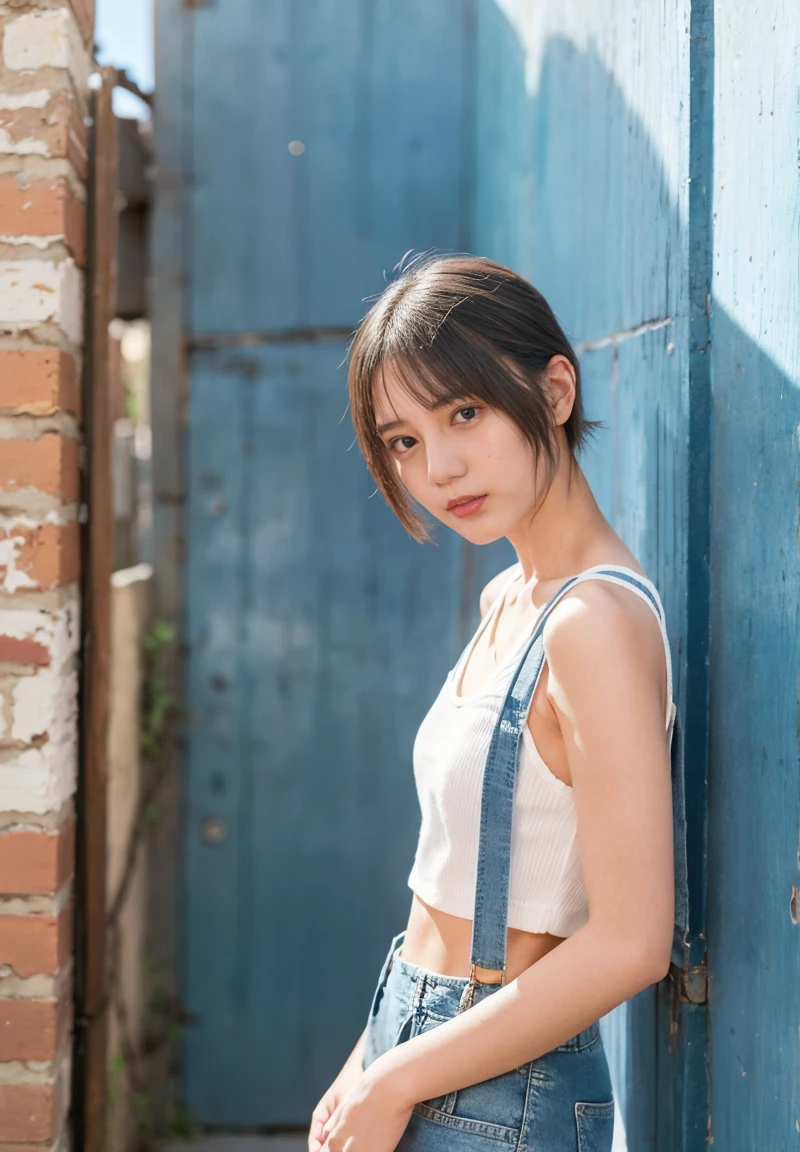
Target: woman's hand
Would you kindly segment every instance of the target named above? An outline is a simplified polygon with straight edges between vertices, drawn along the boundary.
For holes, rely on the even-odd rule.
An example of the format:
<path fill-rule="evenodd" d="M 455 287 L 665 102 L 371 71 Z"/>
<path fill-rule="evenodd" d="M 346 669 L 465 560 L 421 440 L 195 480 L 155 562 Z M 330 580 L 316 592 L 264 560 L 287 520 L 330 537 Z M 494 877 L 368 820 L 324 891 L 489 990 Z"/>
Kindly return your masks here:
<path fill-rule="evenodd" d="M 323 1130 L 325 1124 L 333 1115 L 358 1078 L 360 1074 L 357 1070 L 352 1073 L 349 1083 L 341 1075 L 330 1087 L 313 1110 L 308 1140 L 308 1152 L 321 1152 L 326 1140 L 326 1134 Z"/>
<path fill-rule="evenodd" d="M 313 1110 L 308 1141 L 308 1152 L 320 1152 L 326 1140 L 326 1135 L 322 1128 L 363 1074 L 362 1063 L 365 1036 L 363 1032 L 337 1077 Z"/>
<path fill-rule="evenodd" d="M 392 1077 L 383 1074 L 380 1057 L 361 1075 L 324 1124 L 323 1131 L 327 1139 L 321 1152 L 394 1152 L 412 1115 L 412 1106 L 400 1098 L 392 1086 Z"/>

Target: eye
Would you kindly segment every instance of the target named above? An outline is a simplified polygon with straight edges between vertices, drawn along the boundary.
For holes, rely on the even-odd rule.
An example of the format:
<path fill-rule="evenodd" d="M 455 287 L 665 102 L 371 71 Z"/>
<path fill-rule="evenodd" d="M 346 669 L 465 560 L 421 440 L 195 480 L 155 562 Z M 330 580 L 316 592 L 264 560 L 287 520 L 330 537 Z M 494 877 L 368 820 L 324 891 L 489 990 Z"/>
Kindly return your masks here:
<path fill-rule="evenodd" d="M 475 405 L 470 405 L 468 406 L 463 406 L 456 410 L 456 415 L 462 415 L 466 414 L 465 422 L 473 422 L 480 410 L 479 406 Z"/>
<path fill-rule="evenodd" d="M 412 437 L 407 435 L 394 438 L 387 446 L 389 451 L 397 455 L 404 455 L 417 441 Z M 398 451 L 398 447 L 402 447 L 403 451 Z"/>

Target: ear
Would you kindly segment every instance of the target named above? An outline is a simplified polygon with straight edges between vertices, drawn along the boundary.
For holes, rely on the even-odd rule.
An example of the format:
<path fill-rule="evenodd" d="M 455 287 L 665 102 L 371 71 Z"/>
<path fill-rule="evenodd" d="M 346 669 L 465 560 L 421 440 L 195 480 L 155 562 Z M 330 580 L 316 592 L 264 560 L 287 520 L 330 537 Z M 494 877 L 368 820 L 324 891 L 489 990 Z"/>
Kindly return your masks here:
<path fill-rule="evenodd" d="M 554 424 L 559 425 L 564 424 L 570 416 L 575 401 L 576 389 L 576 380 L 575 369 L 567 357 L 561 354 L 557 354 L 550 359 L 545 369 L 544 382 L 550 396 L 553 412 Z"/>

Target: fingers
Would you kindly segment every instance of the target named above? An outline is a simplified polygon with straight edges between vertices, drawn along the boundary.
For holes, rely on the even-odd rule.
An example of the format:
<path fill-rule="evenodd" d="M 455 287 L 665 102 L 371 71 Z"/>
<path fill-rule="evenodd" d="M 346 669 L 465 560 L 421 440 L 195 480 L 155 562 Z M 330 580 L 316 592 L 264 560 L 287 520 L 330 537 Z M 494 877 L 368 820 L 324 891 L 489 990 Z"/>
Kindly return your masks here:
<path fill-rule="evenodd" d="M 341 1109 L 341 1105 L 338 1105 L 330 1115 L 325 1122 L 322 1128 L 322 1133 L 326 1142 L 331 1131 L 335 1126 L 338 1120 Z"/>
<path fill-rule="evenodd" d="M 312 1122 L 308 1142 L 308 1152 L 321 1152 L 326 1139 L 326 1135 L 323 1129 L 324 1120 L 319 1117 L 312 1117 Z"/>

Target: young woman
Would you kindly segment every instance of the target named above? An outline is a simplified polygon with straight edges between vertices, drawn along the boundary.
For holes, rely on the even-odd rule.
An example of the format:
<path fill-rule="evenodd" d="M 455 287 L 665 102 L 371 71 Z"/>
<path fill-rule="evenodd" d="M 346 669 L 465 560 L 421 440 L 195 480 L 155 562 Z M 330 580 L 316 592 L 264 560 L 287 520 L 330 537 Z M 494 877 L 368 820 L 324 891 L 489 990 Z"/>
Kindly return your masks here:
<path fill-rule="evenodd" d="M 674 716 L 669 645 L 659 592 L 601 512 L 576 458 L 593 424 L 584 419 L 578 359 L 544 298 L 527 281 L 495 262 L 467 255 L 425 255 L 411 260 L 378 298 L 358 328 L 350 350 L 349 389 L 353 421 L 362 453 L 385 499 L 417 541 L 428 537 L 414 505 L 476 545 L 508 537 L 519 560 L 488 583 L 480 597 L 481 624 L 449 675 L 415 739 L 413 765 L 423 819 L 409 884 L 414 893 L 407 928 L 392 940 L 374 995 L 367 1026 L 333 1085 L 312 1112 L 309 1152 L 485 1152 L 500 1146 L 544 1152 L 610 1152 L 615 1106 L 597 1018 L 667 974 L 675 908 L 670 745 Z"/>

